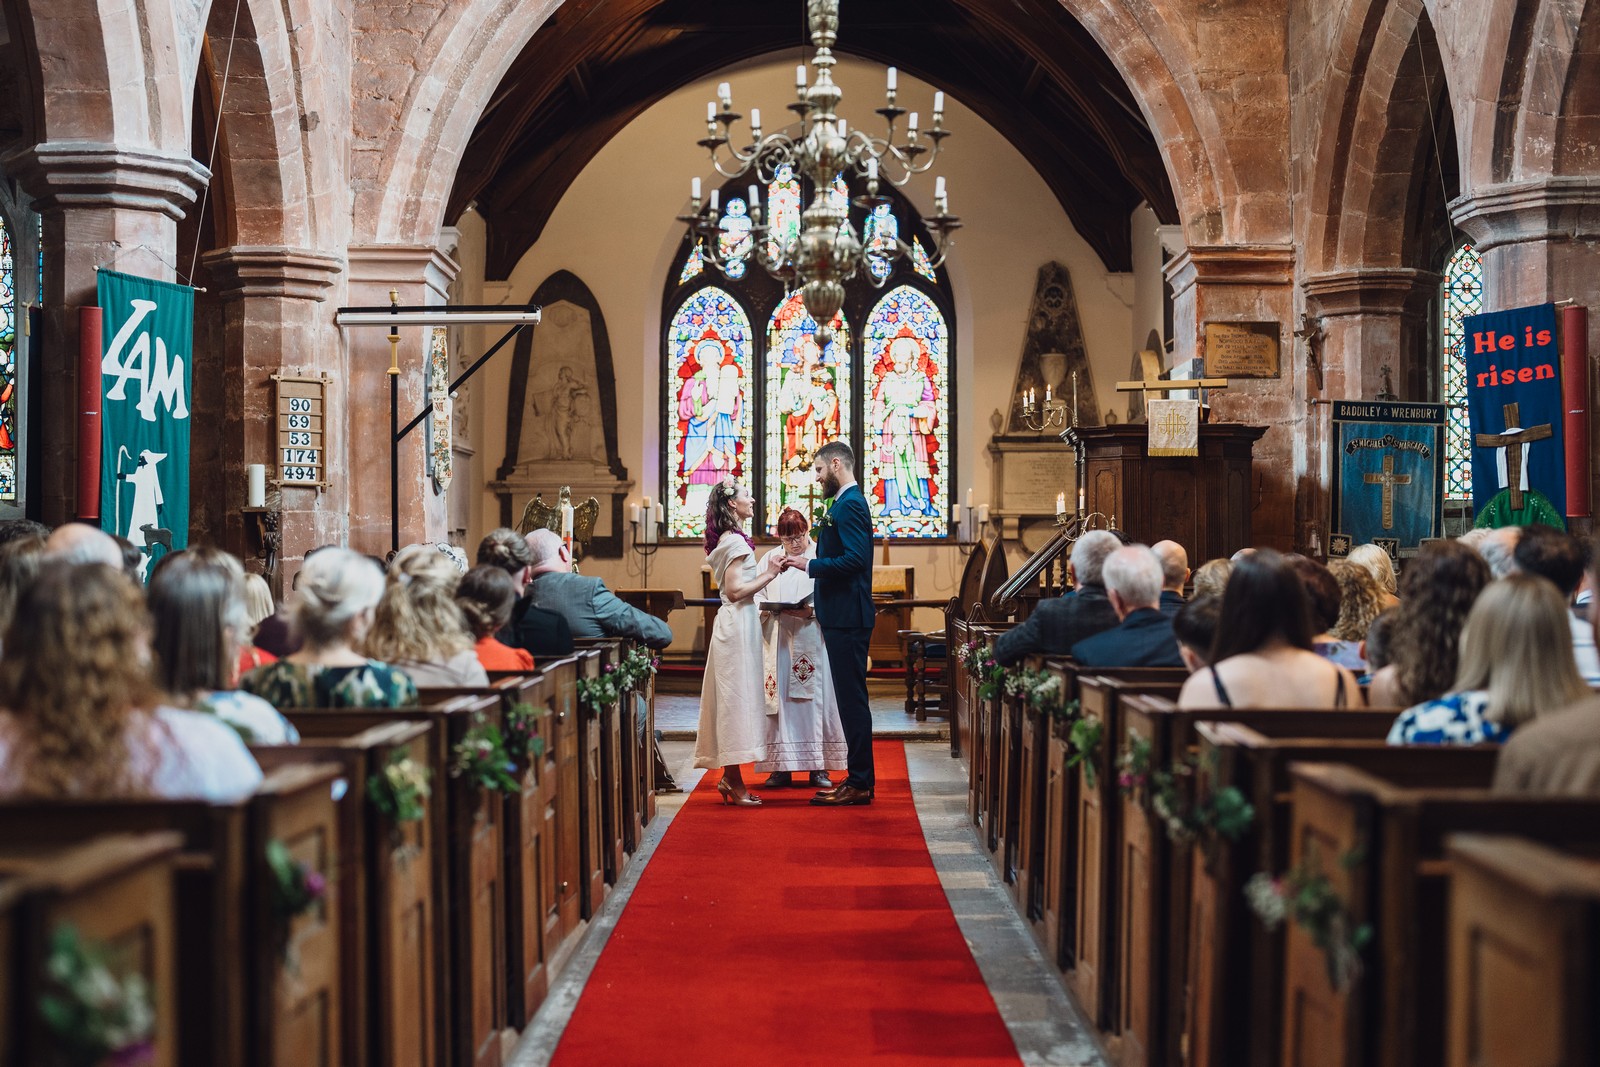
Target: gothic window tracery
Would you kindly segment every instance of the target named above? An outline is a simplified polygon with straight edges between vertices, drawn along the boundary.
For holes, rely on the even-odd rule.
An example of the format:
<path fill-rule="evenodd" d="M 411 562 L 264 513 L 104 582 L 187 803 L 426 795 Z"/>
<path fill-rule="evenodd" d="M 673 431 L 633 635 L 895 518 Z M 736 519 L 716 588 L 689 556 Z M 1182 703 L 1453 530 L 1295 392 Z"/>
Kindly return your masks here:
<path fill-rule="evenodd" d="M 1441 323 L 1443 402 L 1450 405 L 1446 419 L 1445 486 L 1447 498 L 1472 498 L 1472 444 L 1467 411 L 1467 378 L 1462 321 L 1467 316 L 1481 313 L 1483 306 L 1484 281 L 1481 257 L 1470 244 L 1464 244 L 1453 252 L 1444 270 L 1441 294 Z"/>

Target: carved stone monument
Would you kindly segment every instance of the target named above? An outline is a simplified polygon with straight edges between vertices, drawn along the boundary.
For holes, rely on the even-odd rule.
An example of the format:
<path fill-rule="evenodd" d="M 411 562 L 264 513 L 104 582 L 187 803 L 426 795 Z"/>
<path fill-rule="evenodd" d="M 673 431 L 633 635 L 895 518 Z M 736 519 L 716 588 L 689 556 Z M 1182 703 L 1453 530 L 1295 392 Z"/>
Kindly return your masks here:
<path fill-rule="evenodd" d="M 560 271 L 542 283 L 532 300 L 544 309 L 540 328 L 517 338 L 508 398 L 506 458 L 489 487 L 500 499 L 501 524 L 510 527 L 537 493 L 553 500 L 565 485 L 577 499 L 593 497 L 600 503 L 589 551 L 592 558 L 619 558 L 623 548 L 624 502 L 633 484 L 618 455 L 615 379 L 608 336 L 597 301 L 584 283 L 570 272 Z"/>

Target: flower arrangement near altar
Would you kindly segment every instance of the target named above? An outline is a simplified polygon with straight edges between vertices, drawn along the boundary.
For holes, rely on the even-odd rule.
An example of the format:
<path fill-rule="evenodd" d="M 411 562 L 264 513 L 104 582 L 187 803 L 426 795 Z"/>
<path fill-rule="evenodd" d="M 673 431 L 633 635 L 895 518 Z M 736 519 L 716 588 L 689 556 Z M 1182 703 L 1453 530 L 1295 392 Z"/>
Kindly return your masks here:
<path fill-rule="evenodd" d="M 425 814 L 424 800 L 430 795 L 429 769 L 409 757 L 404 750 L 397 749 L 391 755 L 382 771 L 369 777 L 367 785 L 368 798 L 381 813 L 395 824 L 420 820 Z"/>
<path fill-rule="evenodd" d="M 1276 929 L 1288 918 L 1307 932 L 1313 942 L 1324 954 L 1330 983 L 1336 991 L 1343 992 L 1359 979 L 1362 971 L 1362 952 L 1372 940 L 1375 932 L 1369 923 L 1355 923 L 1347 905 L 1334 889 L 1330 880 L 1317 869 L 1314 851 L 1310 847 L 1299 865 L 1280 877 L 1261 871 L 1251 877 L 1244 890 L 1251 909 L 1268 931 Z M 1364 861 L 1364 850 L 1358 849 L 1340 856 L 1339 865 L 1348 871 Z"/>
<path fill-rule="evenodd" d="M 480 789 L 515 793 L 520 791 L 520 786 L 515 777 L 516 766 L 506 748 L 502 734 L 496 726 L 479 716 L 473 725 L 453 749 L 450 771 L 452 777 L 463 778 L 474 784 Z"/>
<path fill-rule="evenodd" d="M 60 1062 L 71 1067 L 139 1067 L 154 1060 L 155 1012 L 149 987 L 140 973 L 116 974 L 108 953 L 103 947 L 86 943 L 73 926 L 64 923 L 53 930 L 44 970 L 48 989 L 41 995 L 38 1007 Z"/>
<path fill-rule="evenodd" d="M 659 666 L 659 659 L 649 649 L 636 645 L 619 663 L 606 665 L 598 678 L 579 678 L 578 683 L 578 694 L 580 705 L 593 714 L 618 702 L 623 694 L 656 674 Z"/>

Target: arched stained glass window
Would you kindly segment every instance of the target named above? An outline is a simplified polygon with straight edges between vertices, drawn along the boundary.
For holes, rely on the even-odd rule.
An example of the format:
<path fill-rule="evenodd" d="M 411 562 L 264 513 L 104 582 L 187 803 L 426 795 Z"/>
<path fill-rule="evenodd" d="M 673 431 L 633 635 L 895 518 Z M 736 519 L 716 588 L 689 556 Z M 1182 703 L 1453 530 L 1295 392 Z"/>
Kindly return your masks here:
<path fill-rule="evenodd" d="M 801 229 L 801 209 L 800 184 L 794 175 L 792 166 L 785 164 L 777 170 L 772 182 L 768 186 L 768 257 L 774 260 L 780 258 L 782 252 L 798 240 Z"/>
<path fill-rule="evenodd" d="M 679 273 L 678 282 L 682 284 L 689 281 L 700 273 L 704 268 L 704 260 L 701 243 L 696 242 L 686 259 Z"/>
<path fill-rule="evenodd" d="M 851 429 L 851 372 L 849 327 L 841 312 L 834 320 L 835 337 L 823 351 L 815 340 L 816 325 L 796 292 L 785 299 L 771 318 L 767 337 L 766 383 L 766 529 L 775 533 L 777 516 L 785 506 L 793 505 L 810 515 L 810 494 L 816 482 L 811 467 L 816 451 L 831 439 L 848 439 Z"/>
<path fill-rule="evenodd" d="M 893 268 L 893 263 L 890 257 L 898 240 L 899 234 L 898 221 L 891 210 L 892 204 L 879 204 L 866 219 L 863 241 L 869 255 L 867 266 L 874 279 L 881 283 L 886 281 Z"/>
<path fill-rule="evenodd" d="M 864 436 L 866 493 L 878 536 L 897 537 L 942 536 L 947 528 L 949 454 L 949 333 L 945 318 L 933 300 L 920 290 L 905 285 L 893 289 L 874 307 L 865 324 L 863 345 L 868 401 Z"/>
<path fill-rule="evenodd" d="M 724 259 L 727 277 L 736 280 L 744 276 L 748 258 L 753 250 L 752 221 L 749 216 L 747 203 L 743 197 L 730 198 L 720 221 L 720 252 Z"/>
<path fill-rule="evenodd" d="M 664 388 L 669 407 L 667 442 L 669 477 L 666 517 L 668 537 L 702 537 L 710 487 L 726 477 L 745 478 L 751 449 L 751 402 L 750 375 L 753 364 L 753 339 L 749 316 L 731 294 L 717 287 L 703 287 L 687 297 L 670 320 L 668 342 L 668 374 Z"/>
<path fill-rule="evenodd" d="M 11 233 L 4 220 L 0 218 L 0 502 L 14 504 L 17 500 L 17 338 L 18 313 L 14 272 L 14 252 Z"/>
<path fill-rule="evenodd" d="M 1445 268 L 1441 297 L 1442 321 L 1441 325 L 1443 401 L 1452 406 L 1447 413 L 1446 434 L 1445 490 L 1447 498 L 1472 498 L 1472 441 L 1466 406 L 1467 386 L 1462 320 L 1467 316 L 1481 313 L 1483 306 L 1484 281 L 1481 257 L 1470 244 L 1464 244 L 1452 255 Z"/>
<path fill-rule="evenodd" d="M 912 264 L 916 272 L 932 282 L 938 282 L 938 276 L 920 239 L 913 239 L 912 246 Z"/>

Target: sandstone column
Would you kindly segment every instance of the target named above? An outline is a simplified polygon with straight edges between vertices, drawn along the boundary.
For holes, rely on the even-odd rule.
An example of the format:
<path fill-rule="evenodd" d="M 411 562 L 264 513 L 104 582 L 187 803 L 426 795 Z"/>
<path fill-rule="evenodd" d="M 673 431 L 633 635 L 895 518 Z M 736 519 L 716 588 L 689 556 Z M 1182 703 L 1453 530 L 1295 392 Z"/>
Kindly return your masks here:
<path fill-rule="evenodd" d="M 5 166 L 34 198 L 35 208 L 43 215 L 44 243 L 52 252 L 45 257 L 43 350 L 48 360 L 62 371 L 33 383 L 47 417 L 30 426 L 28 448 L 39 450 L 41 482 L 29 490 L 40 498 L 43 521 L 57 523 L 76 517 L 76 354 L 78 346 L 78 308 L 96 303 L 96 268 L 102 266 L 164 280 L 174 280 L 177 262 L 176 225 L 210 178 L 209 170 L 186 155 L 87 141 L 44 142 L 9 157 Z"/>
<path fill-rule="evenodd" d="M 341 348 L 329 298 L 345 266 L 341 258 L 316 251 L 278 246 L 235 246 L 206 253 L 204 260 L 223 306 L 223 342 L 219 351 L 196 355 L 196 371 L 218 376 L 224 383 L 222 411 L 204 413 L 214 423 L 203 430 L 213 441 L 205 469 L 196 468 L 194 500 L 199 511 L 203 484 L 208 526 L 227 548 L 249 559 L 258 547 L 254 525 L 247 527 L 241 509 L 246 505 L 246 464 L 265 463 L 270 481 L 277 474 L 277 432 L 272 375 L 330 376 L 329 399 L 337 412 L 348 412 Z M 309 548 L 346 542 L 350 476 L 344 427 L 347 417 L 326 434 L 330 486 L 324 490 L 290 487 L 281 491 L 276 509 L 281 539 L 279 576 L 292 574 Z"/>
<path fill-rule="evenodd" d="M 1382 366 L 1389 365 L 1394 392 L 1404 400 L 1423 401 L 1436 395 L 1439 376 L 1428 312 L 1439 291 L 1441 277 L 1437 273 L 1407 268 L 1360 268 L 1311 276 L 1303 282 L 1308 316 L 1321 320 L 1320 352 L 1324 381 L 1323 395 L 1331 399 L 1371 399 L 1383 390 Z"/>

